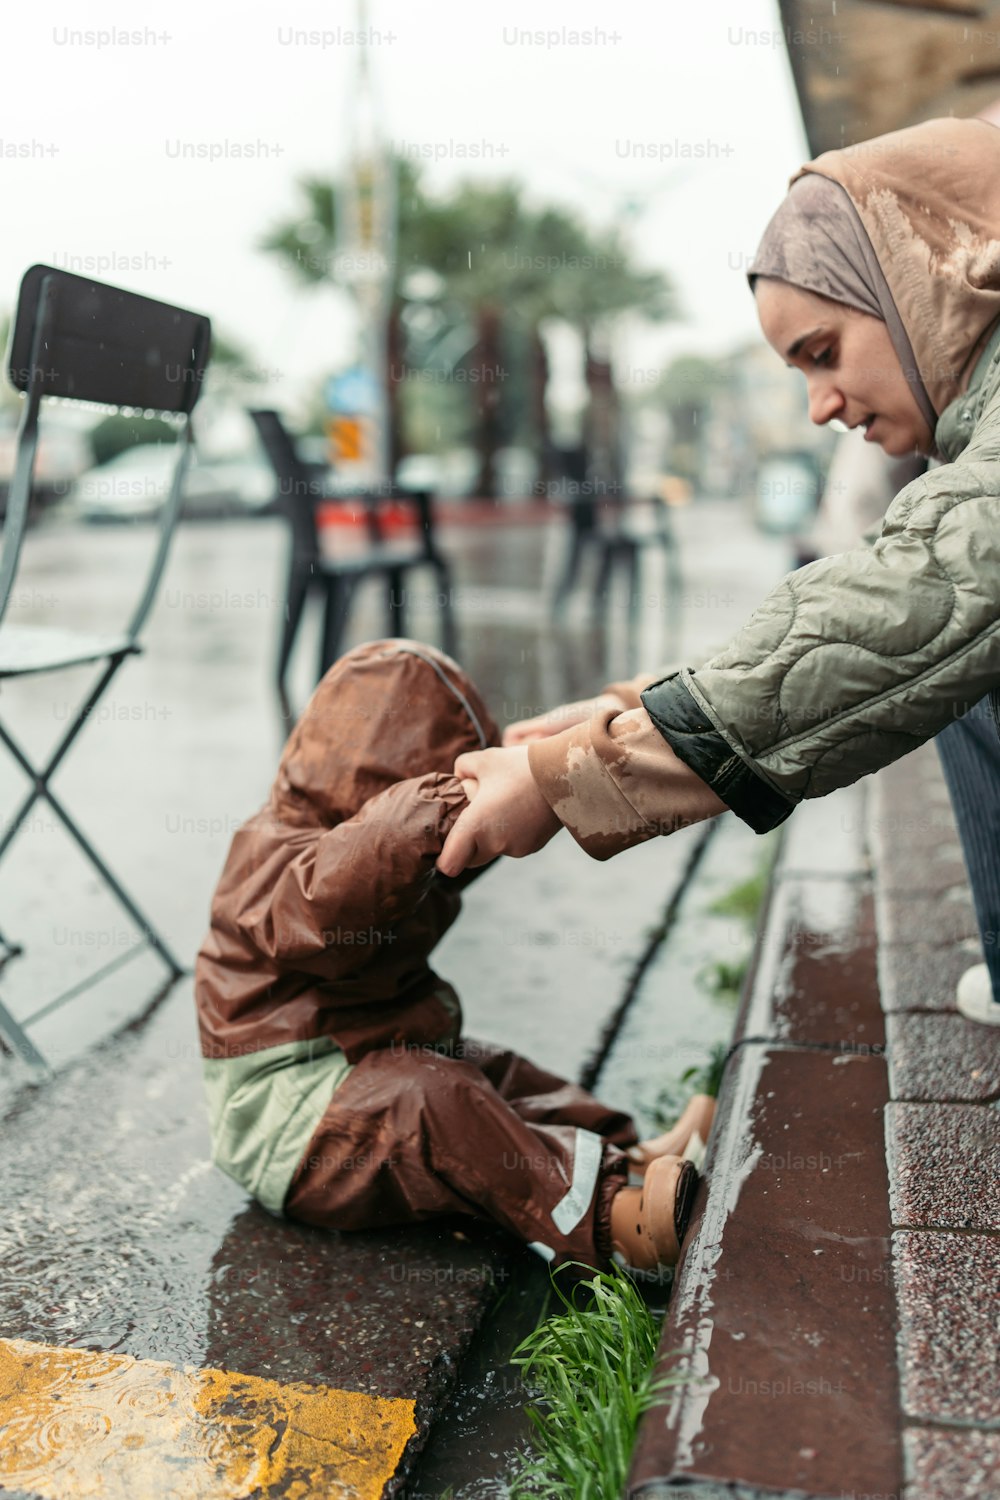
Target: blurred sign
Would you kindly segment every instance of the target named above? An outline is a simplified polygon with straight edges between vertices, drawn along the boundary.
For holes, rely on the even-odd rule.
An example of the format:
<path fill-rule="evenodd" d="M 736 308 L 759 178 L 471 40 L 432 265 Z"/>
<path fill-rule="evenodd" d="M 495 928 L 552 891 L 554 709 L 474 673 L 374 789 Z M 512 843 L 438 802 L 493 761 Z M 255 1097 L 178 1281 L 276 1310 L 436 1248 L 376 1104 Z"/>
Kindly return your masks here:
<path fill-rule="evenodd" d="M 330 418 L 327 424 L 327 433 L 330 443 L 331 460 L 338 469 L 343 469 L 345 465 L 364 464 L 368 461 L 371 446 L 368 425 L 362 418 L 337 416 Z"/>
<path fill-rule="evenodd" d="M 325 397 L 328 415 L 325 425 L 331 461 L 338 471 L 351 473 L 353 477 L 367 480 L 376 467 L 377 457 L 373 428 L 375 415 L 378 409 L 378 388 L 372 372 L 359 364 L 331 377 L 326 386 Z"/>

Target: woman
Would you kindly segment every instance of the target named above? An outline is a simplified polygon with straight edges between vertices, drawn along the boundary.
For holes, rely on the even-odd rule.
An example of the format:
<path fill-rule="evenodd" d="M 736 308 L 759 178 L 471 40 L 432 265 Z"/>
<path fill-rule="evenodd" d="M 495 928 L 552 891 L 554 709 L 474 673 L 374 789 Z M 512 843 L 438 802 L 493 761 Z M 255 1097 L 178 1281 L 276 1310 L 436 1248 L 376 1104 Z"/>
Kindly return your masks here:
<path fill-rule="evenodd" d="M 749 275 L 764 335 L 782 358 L 806 377 L 812 421 L 838 420 L 897 457 L 918 453 L 943 461 L 896 496 L 875 543 L 798 569 L 774 589 L 728 648 L 698 669 L 611 686 L 592 713 L 581 703 L 511 727 L 501 748 L 461 756 L 454 766 L 471 802 L 449 835 L 437 867 L 450 876 L 502 853 L 519 856 L 538 850 L 563 825 L 597 859 L 730 808 L 760 833 L 776 826 L 805 798 L 822 796 L 894 761 L 956 721 L 1000 684 L 1000 133 L 984 121 L 944 118 L 821 156 L 801 169 L 767 229 Z M 984 853 L 995 862 L 999 760 L 995 734 L 971 763 L 992 818 Z M 988 984 L 963 1000 L 964 1013 L 996 1024 L 1000 1009 Z M 998 777 L 983 776 L 984 757 L 991 756 Z"/>

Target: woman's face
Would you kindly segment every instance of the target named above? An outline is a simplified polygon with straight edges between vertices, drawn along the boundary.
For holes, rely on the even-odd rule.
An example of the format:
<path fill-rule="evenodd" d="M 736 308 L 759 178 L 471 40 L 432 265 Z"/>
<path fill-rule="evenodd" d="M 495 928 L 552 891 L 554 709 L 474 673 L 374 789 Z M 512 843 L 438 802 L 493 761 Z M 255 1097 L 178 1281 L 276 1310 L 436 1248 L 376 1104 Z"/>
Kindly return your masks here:
<path fill-rule="evenodd" d="M 864 427 L 866 441 L 878 443 L 889 455 L 930 454 L 933 449 L 933 436 L 904 375 L 885 323 L 881 319 L 777 279 L 761 277 L 754 284 L 758 314 L 765 338 L 790 367 L 801 369 L 807 381 L 810 420 L 819 426 L 837 418 L 849 428 Z"/>

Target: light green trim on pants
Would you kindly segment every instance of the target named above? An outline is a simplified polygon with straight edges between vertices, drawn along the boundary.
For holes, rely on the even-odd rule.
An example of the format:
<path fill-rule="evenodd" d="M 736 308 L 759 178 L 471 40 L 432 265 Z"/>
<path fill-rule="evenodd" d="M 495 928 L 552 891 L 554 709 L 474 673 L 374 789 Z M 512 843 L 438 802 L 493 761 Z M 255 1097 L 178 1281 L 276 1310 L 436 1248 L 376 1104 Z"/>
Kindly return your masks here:
<path fill-rule="evenodd" d="M 226 1059 L 203 1059 L 203 1074 L 208 1103 L 214 1162 L 271 1212 L 280 1215 L 293 1176 L 336 1088 L 352 1069 L 343 1052 L 328 1037 L 289 1043 Z"/>

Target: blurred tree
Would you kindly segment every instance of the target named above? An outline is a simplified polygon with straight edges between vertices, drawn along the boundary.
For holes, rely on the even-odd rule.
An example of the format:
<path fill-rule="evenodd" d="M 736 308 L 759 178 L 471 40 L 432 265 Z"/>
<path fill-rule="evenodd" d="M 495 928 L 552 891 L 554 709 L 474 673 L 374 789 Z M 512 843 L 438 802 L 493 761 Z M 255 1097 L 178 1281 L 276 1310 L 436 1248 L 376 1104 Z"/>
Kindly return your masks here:
<path fill-rule="evenodd" d="M 176 440 L 177 429 L 161 418 L 131 417 L 116 413 L 101 419 L 87 434 L 95 464 L 101 465 L 131 447 L 146 443 L 169 443 Z"/>
<path fill-rule="evenodd" d="M 545 319 L 561 318 L 578 328 L 589 351 L 596 331 L 627 310 L 656 321 L 674 313 L 669 284 L 660 273 L 635 270 L 616 230 L 594 232 L 567 209 L 528 207 L 517 182 L 462 183 L 446 196 L 435 197 L 424 191 L 416 163 L 399 157 L 397 259 L 390 329 L 390 405 L 394 427 L 393 458 L 400 456 L 403 431 L 427 433 L 429 413 L 438 412 L 445 442 L 456 440 L 456 404 L 448 385 L 467 385 L 473 398 L 481 493 L 490 494 L 496 485 L 496 448 L 525 431 L 544 457 L 548 449 L 544 402 L 544 350 L 538 329 Z M 301 212 L 266 233 L 260 247 L 278 256 L 303 285 L 335 281 L 336 197 L 331 181 L 307 177 L 299 182 Z M 410 375 L 420 377 L 419 416 L 407 414 Z"/>
<path fill-rule="evenodd" d="M 681 355 L 673 360 L 646 398 L 665 407 L 671 419 L 673 456 L 672 467 L 689 479 L 696 480 L 700 472 L 702 436 L 706 428 L 706 419 L 713 400 L 731 384 L 731 362 L 727 359 L 713 359 L 698 355 Z"/>

